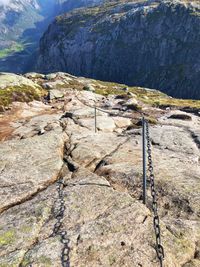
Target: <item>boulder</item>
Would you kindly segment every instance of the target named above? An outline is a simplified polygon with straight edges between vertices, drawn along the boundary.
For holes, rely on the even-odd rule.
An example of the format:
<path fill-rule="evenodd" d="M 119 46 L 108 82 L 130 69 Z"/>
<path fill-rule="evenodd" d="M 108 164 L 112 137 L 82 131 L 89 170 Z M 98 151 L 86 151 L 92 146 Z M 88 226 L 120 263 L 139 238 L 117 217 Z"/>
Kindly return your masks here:
<path fill-rule="evenodd" d="M 131 119 L 120 117 L 113 117 L 113 119 L 117 128 L 125 128 L 131 125 L 132 123 L 131 124 Z"/>
<path fill-rule="evenodd" d="M 8 87 L 13 87 L 17 86 L 19 87 L 28 86 L 34 88 L 39 88 L 41 87 L 29 79 L 21 75 L 17 75 L 12 73 L 5 73 L 1 72 L 0 75 L 0 89 L 6 89 Z"/>
<path fill-rule="evenodd" d="M 129 90 L 129 88 L 127 87 L 123 87 L 122 90 L 126 92 L 130 91 Z"/>
<path fill-rule="evenodd" d="M 32 72 L 30 72 L 23 75 L 23 76 L 30 79 L 44 79 L 45 77 L 45 75 L 40 73 Z"/>
<path fill-rule="evenodd" d="M 129 99 L 129 100 L 125 102 L 125 105 L 129 106 L 132 105 L 137 105 L 138 103 L 137 99 L 133 98 Z"/>
<path fill-rule="evenodd" d="M 112 131 L 116 128 L 115 121 L 111 118 L 107 116 L 103 116 L 101 113 L 102 116 L 97 116 L 97 128 L 99 131 L 108 132 L 114 132 Z M 95 122 L 94 116 L 93 114 L 92 118 L 79 119 L 78 122 L 79 122 L 81 126 L 85 127 L 91 130 L 94 130 Z"/>
<path fill-rule="evenodd" d="M 43 134 L 46 132 L 52 131 L 52 130 L 60 132 L 60 126 L 59 121 L 60 115 L 58 114 L 43 114 L 45 115 L 41 115 L 35 116 L 29 120 L 26 124 L 23 125 L 23 123 L 19 126 L 18 124 L 17 127 L 13 132 L 12 135 L 17 139 L 24 139 L 39 135 Z"/>
<path fill-rule="evenodd" d="M 1 94 L 0 101 L 0 105 L 7 107 L 13 102 L 17 101 L 22 102 L 29 102 L 33 100 L 34 99 L 39 100 L 45 94 L 44 90 L 42 90 L 41 86 L 29 79 L 22 76 L 10 73 L 0 73 L 0 88 Z"/>
<path fill-rule="evenodd" d="M 110 117 L 106 116 L 100 116 L 102 117 L 98 117 L 97 120 L 97 126 L 98 130 L 106 132 L 112 132 L 116 127 L 114 120 Z"/>
<path fill-rule="evenodd" d="M 90 84 L 86 84 L 88 85 L 84 85 L 83 90 L 93 92 L 95 92 L 95 88 Z"/>
<path fill-rule="evenodd" d="M 133 97 L 131 98 L 135 98 L 136 100 L 137 96 L 137 95 L 131 92 L 128 92 L 127 95 Z"/>
<path fill-rule="evenodd" d="M 53 89 L 49 91 L 48 94 L 48 98 L 49 100 L 58 99 L 64 97 L 64 92 L 60 90 L 54 89 Z"/>
<path fill-rule="evenodd" d="M 58 77 L 56 76 L 59 74 L 55 73 L 49 73 L 51 74 L 47 74 L 46 77 L 47 80 L 52 80 Z"/>
<path fill-rule="evenodd" d="M 142 108 L 142 106 L 138 105 L 138 101 L 136 99 L 132 98 L 130 99 L 123 104 L 123 106 L 129 110 L 138 111 L 140 111 Z"/>
<path fill-rule="evenodd" d="M 68 83 L 67 81 L 55 80 L 57 81 L 43 83 L 42 85 L 44 89 L 52 89 L 56 88 L 54 89 L 59 88 L 57 89 L 64 87 L 64 86 L 69 84 Z"/>
<path fill-rule="evenodd" d="M 186 120 L 192 120 L 191 116 L 186 114 L 173 114 L 168 118 L 171 119 Z"/>

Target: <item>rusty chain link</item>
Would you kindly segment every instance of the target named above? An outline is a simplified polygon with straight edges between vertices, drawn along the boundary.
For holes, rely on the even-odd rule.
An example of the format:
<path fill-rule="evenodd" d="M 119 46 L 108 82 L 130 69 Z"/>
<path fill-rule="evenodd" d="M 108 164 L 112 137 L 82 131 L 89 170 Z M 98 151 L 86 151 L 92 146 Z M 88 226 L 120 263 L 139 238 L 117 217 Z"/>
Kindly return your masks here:
<path fill-rule="evenodd" d="M 164 250 L 162 245 L 161 242 L 161 237 L 160 222 L 158 212 L 158 208 L 157 197 L 155 189 L 155 180 L 153 168 L 152 154 L 151 147 L 151 143 L 149 131 L 149 125 L 147 119 L 146 122 L 146 134 L 147 144 L 148 164 L 148 173 L 150 182 L 152 201 L 153 199 L 152 206 L 152 207 L 154 215 L 153 223 L 154 225 L 154 229 L 156 237 L 156 252 L 160 263 L 160 267 L 163 267 L 164 254 Z"/>
<path fill-rule="evenodd" d="M 58 197 L 55 202 L 54 207 L 54 211 L 53 211 L 56 222 L 53 229 L 53 234 L 52 232 L 51 237 L 57 236 L 58 235 L 60 236 L 60 240 L 63 245 L 62 251 L 61 254 L 61 259 L 62 267 L 70 267 L 69 253 L 70 251 L 69 243 L 70 241 L 67 236 L 67 231 L 62 230 L 62 222 L 64 217 L 65 205 L 63 190 L 64 186 L 63 178 L 60 178 L 57 182 L 57 186 Z"/>

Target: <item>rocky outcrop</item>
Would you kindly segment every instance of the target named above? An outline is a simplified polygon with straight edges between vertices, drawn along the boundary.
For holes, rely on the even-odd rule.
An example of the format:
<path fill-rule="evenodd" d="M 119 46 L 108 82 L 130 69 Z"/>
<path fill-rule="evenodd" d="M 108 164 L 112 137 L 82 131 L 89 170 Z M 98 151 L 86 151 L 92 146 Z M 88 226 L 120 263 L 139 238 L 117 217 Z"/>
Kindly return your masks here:
<path fill-rule="evenodd" d="M 8 125 L 12 130 L 0 141 L 0 266 L 13 267 L 21 266 L 26 267 L 69 266 L 73 267 L 86 266 L 102 266 L 155 267 L 160 266 L 156 256 L 150 188 L 148 190 L 147 206 L 143 205 L 141 199 L 142 178 L 141 129 L 135 123 L 141 116 L 137 111 L 127 110 L 123 111 L 125 99 L 130 92 L 120 95 L 102 95 L 83 90 L 76 90 L 69 87 L 57 89 L 63 92 L 63 97 L 52 99 L 44 104 L 36 101 L 26 104 L 13 103 L 10 110 L 1 115 L 0 121 L 9 119 Z M 141 102 L 137 99 L 145 115 L 155 117 L 158 123 L 150 126 L 156 188 L 161 226 L 162 241 L 165 251 L 165 267 L 196 267 L 200 265 L 200 223 L 199 192 L 200 186 L 199 177 L 200 173 L 199 156 L 200 121 L 199 116 L 190 113 L 191 120 L 179 119 L 189 114 L 177 109 L 164 111 Z M 102 86 L 101 90 L 107 90 L 105 83 L 87 79 L 87 83 L 92 83 L 96 91 L 100 90 L 97 84 Z M 100 108 L 97 112 L 97 132 L 94 131 L 94 104 Z M 74 78 L 77 84 L 84 86 L 86 79 Z M 71 77 L 63 73 L 50 75 L 54 77 Z M 136 98 L 139 89 L 135 89 L 134 97 Z M 181 116 L 173 120 L 173 114 Z M 143 93 L 149 94 L 149 90 L 144 91 L 140 89 Z M 41 79 L 32 74 L 33 79 Z M 102 107 L 107 113 L 101 112 Z M 0 132 L 3 126 L 0 122 Z M 155 96 L 155 91 L 151 93 Z"/>
<path fill-rule="evenodd" d="M 199 50 L 199 46 L 200 10 L 199 1 L 172 0 L 160 1 L 124 1 L 107 1 L 107 3 L 98 7 L 83 9 L 57 17 L 55 21 L 50 26 L 42 38 L 40 44 L 40 54 L 38 62 L 38 68 L 42 71 L 48 72 L 55 71 L 66 71 L 75 75 L 90 77 L 102 80 L 112 81 L 151 88 L 157 88 L 175 97 L 199 99 L 200 95 L 199 86 L 199 70 L 200 66 L 198 58 Z"/>
<path fill-rule="evenodd" d="M 32 80 L 28 79 L 25 77 L 11 73 L 0 73 L 0 89 L 2 90 L 6 89 L 5 90 L 12 87 L 31 87 L 36 89 L 41 87 L 40 86 L 34 83 Z"/>
<path fill-rule="evenodd" d="M 12 102 L 18 101 L 25 102 L 29 102 L 35 99 L 36 100 L 40 100 L 43 95 L 45 94 L 45 92 L 40 85 L 29 79 L 25 77 L 17 75 L 10 73 L 0 73 L 0 112 L 4 111 Z"/>

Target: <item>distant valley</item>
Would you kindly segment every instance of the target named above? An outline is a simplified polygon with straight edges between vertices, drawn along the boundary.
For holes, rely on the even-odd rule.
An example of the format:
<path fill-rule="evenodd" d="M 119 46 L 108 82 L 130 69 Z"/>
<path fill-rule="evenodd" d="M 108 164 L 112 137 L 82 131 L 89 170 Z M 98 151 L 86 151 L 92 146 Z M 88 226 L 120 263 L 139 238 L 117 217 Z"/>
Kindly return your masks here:
<path fill-rule="evenodd" d="M 93 5 L 101 0 L 76 0 L 78 1 L 70 0 L 22 0 L 18 1 L 14 0 L 9 1 L 0 1 L 0 71 L 16 72 L 21 73 L 25 72 L 34 68 L 40 38 L 49 25 L 57 15 L 63 12 L 68 11 L 74 8 L 89 5 Z"/>

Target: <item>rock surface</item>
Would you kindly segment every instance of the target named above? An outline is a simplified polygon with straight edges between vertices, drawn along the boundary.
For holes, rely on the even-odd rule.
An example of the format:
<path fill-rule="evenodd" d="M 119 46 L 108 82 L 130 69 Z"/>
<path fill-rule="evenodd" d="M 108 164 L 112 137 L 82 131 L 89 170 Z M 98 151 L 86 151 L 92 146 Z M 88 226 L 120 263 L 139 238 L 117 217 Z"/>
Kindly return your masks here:
<path fill-rule="evenodd" d="M 134 124 L 141 115 L 134 111 L 125 111 L 121 113 L 123 106 L 121 95 L 102 96 L 88 91 L 79 91 L 67 88 L 62 99 L 55 99 L 46 104 L 36 101 L 27 104 L 13 103 L 11 110 L 4 113 L 0 118 L 5 124 L 0 124 L 0 130 L 4 129 L 4 134 L 1 138 L 0 149 L 0 266 L 13 267 L 59 267 L 64 266 L 79 267 L 120 266 L 135 267 L 160 267 L 155 250 L 155 236 L 153 227 L 152 204 L 149 186 L 148 191 L 147 206 L 143 205 L 141 200 L 142 188 L 142 179 L 141 128 Z M 200 178 L 200 159 L 199 155 L 200 143 L 200 117 L 190 112 L 191 120 L 173 119 L 173 114 L 189 115 L 177 109 L 164 111 L 147 105 L 143 105 L 146 116 L 156 116 L 157 124 L 150 127 L 156 189 L 161 226 L 162 243 L 165 250 L 164 267 L 196 267 L 200 265 Z M 97 112 L 97 132 L 94 131 L 94 104 L 100 108 Z M 62 225 L 57 229 L 60 208 L 64 206 L 60 220 Z M 85 84 L 82 78 L 76 78 L 77 86 Z M 57 74 L 49 77 L 51 81 L 62 74 Z M 105 114 L 101 109 L 107 105 Z M 65 234 L 64 243 L 61 237 Z M 62 203 L 59 196 L 64 198 Z"/>
<path fill-rule="evenodd" d="M 26 78 L 22 76 L 11 73 L 5 73 L 1 72 L 0 75 L 0 90 L 2 90 L 8 87 L 13 87 L 18 86 L 20 87 L 25 86 L 29 86 L 35 88 L 40 87 L 34 83 L 34 82 L 29 79 Z"/>
<path fill-rule="evenodd" d="M 8 107 L 11 103 L 15 101 L 28 102 L 35 99 L 40 100 L 42 95 L 44 95 L 44 93 L 41 86 L 30 79 L 27 78 L 21 75 L 17 75 L 12 73 L 1 73 L 0 71 L 0 109 L 4 110 L 3 109 L 4 107 Z"/>

